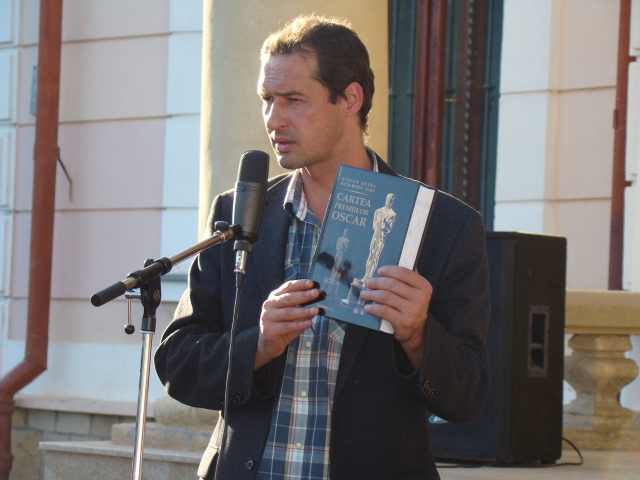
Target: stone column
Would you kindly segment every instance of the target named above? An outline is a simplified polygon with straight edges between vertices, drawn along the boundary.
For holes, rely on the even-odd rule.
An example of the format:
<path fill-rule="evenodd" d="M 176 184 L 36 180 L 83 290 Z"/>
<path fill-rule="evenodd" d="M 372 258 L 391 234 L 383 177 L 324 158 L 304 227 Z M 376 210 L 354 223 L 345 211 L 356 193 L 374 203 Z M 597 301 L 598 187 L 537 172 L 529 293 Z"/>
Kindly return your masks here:
<path fill-rule="evenodd" d="M 630 428 L 632 420 L 632 411 L 621 406 L 617 398 L 622 388 L 633 381 L 638 376 L 638 367 L 634 361 L 625 357 L 624 352 L 632 349 L 629 335 L 574 335 L 568 343 L 573 350 L 572 354 L 566 358 L 565 367 L 566 379 L 576 391 L 577 396 L 565 409 L 569 422 L 587 428 Z"/>
<path fill-rule="evenodd" d="M 576 398 L 564 408 L 564 436 L 573 442 L 581 449 L 598 449 L 615 450 L 640 448 L 640 430 L 633 424 L 636 413 L 622 406 L 619 401 L 619 395 L 622 388 L 638 377 L 638 366 L 634 360 L 625 357 L 625 352 L 632 350 L 630 334 L 636 333 L 640 327 L 640 294 L 629 292 L 597 291 L 567 291 L 566 332 L 576 334 L 568 341 L 573 353 L 565 358 L 565 379 L 576 390 Z"/>
<path fill-rule="evenodd" d="M 388 6 L 386 0 L 276 0 L 251 2 L 249 9 L 246 1 L 208 0 L 204 3 L 200 165 L 199 226 L 202 234 L 213 196 L 233 187 L 237 176 L 238 162 L 243 151 L 254 149 L 263 150 L 271 155 L 270 176 L 283 172 L 273 158 L 272 150 L 262 121 L 260 101 L 256 91 L 260 65 L 259 52 L 263 42 L 269 35 L 297 16 L 314 12 L 320 15 L 343 17 L 350 21 L 354 29 L 368 48 L 375 77 L 375 94 L 370 119 L 371 147 L 385 158 L 387 153 L 388 109 L 388 57 L 387 40 Z"/>

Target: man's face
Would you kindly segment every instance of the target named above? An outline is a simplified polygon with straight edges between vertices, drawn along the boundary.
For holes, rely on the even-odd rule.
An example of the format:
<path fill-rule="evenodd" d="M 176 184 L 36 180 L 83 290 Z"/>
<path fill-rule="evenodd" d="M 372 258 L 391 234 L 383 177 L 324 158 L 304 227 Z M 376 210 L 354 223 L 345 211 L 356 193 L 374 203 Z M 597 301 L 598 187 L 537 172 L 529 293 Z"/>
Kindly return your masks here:
<path fill-rule="evenodd" d="M 341 145 L 344 141 L 344 99 L 339 98 L 336 104 L 330 104 L 328 89 L 312 76 L 316 70 L 317 62 L 315 55 L 302 55 L 298 54 L 282 55 L 268 55 L 263 60 L 258 86 L 258 93 L 262 99 L 262 110 L 264 122 L 279 163 L 283 168 L 292 169 L 317 166 L 326 162 L 337 161 L 336 153 L 340 151 Z"/>

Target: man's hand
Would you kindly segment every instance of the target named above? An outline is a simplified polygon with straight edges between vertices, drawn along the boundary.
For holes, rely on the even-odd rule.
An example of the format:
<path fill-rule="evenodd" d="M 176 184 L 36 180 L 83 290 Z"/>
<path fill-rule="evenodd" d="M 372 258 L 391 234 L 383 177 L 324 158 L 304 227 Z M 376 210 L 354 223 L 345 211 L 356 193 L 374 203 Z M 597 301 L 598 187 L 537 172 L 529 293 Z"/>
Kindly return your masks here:
<path fill-rule="evenodd" d="M 283 353 L 290 342 L 302 334 L 305 329 L 311 326 L 313 317 L 319 313 L 319 307 L 299 307 L 299 305 L 309 302 L 317 298 L 320 292 L 311 280 L 295 280 L 286 283 L 272 292 L 264 303 L 260 321 L 260 331 L 254 364 L 255 371 Z"/>
<path fill-rule="evenodd" d="M 433 289 L 429 281 L 416 272 L 399 266 L 383 266 L 376 271 L 379 276 L 368 279 L 364 285 L 369 289 L 361 292 L 361 300 L 376 302 L 365 306 L 364 310 L 368 313 L 382 318 L 390 322 L 394 329 L 394 335 L 401 345 L 414 368 L 418 368 L 422 360 L 425 338 L 425 327 L 428 309 Z"/>

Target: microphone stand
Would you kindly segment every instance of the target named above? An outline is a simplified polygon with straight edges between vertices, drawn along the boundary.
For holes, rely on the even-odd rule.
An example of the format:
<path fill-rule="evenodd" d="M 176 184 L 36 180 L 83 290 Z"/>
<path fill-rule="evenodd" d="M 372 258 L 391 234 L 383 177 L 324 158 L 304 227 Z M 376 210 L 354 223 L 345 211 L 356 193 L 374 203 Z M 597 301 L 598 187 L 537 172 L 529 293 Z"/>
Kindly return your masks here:
<path fill-rule="evenodd" d="M 150 372 L 152 340 L 156 325 L 156 312 L 161 300 L 161 286 L 160 277 L 170 271 L 172 267 L 197 254 L 204 250 L 240 235 L 242 228 L 238 225 L 229 225 L 225 222 L 216 222 L 214 226 L 216 230 L 212 236 L 169 258 L 165 257 L 158 260 L 147 259 L 143 269 L 130 273 L 125 280 L 117 282 L 91 296 L 91 302 L 96 308 L 122 295 L 126 292 L 139 288 L 141 301 L 144 309 L 141 326 L 141 332 L 143 337 L 142 344 L 140 375 L 132 472 L 132 480 L 142 480 L 143 451 L 148 401 L 148 391 Z M 129 307 L 129 320 L 124 332 L 131 335 L 135 330 L 130 319 L 131 312 Z M 138 295 L 127 295 L 129 302 Z"/>
<path fill-rule="evenodd" d="M 216 463 L 213 480 L 218 480 L 219 478 L 222 461 L 222 456 L 226 447 L 226 443 L 228 435 L 229 403 L 230 383 L 233 364 L 235 339 L 239 309 L 239 302 L 242 285 L 246 271 L 246 266 L 248 253 L 252 252 L 252 243 L 245 239 L 240 239 L 235 241 L 234 248 L 236 252 L 236 256 L 234 273 L 236 274 L 236 291 L 230 335 L 228 355 L 228 362 L 225 385 L 224 407 L 222 415 L 225 420 L 218 461 Z"/>
<path fill-rule="evenodd" d="M 150 279 L 140 286 L 140 296 L 144 311 L 141 324 L 142 342 L 142 349 L 136 423 L 132 479 L 137 480 L 142 478 L 143 447 L 144 442 L 147 412 L 152 342 L 152 338 L 155 331 L 156 321 L 156 311 L 161 299 L 161 287 L 160 276 Z M 145 263 L 145 268 L 153 263 L 153 259 L 148 259 Z"/>

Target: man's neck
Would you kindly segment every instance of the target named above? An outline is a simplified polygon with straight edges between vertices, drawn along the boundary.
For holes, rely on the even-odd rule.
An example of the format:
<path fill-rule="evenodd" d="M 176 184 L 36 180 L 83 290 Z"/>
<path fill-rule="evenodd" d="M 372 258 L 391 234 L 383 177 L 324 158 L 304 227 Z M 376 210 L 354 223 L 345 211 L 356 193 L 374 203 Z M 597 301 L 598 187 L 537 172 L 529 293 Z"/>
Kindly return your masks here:
<path fill-rule="evenodd" d="M 304 192 L 307 204 L 321 224 L 323 222 L 324 216 L 334 184 L 338 169 L 341 164 L 368 170 L 372 170 L 371 158 L 363 144 L 354 155 L 348 155 L 329 164 L 324 164 L 312 170 L 301 169 Z"/>

